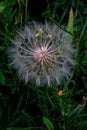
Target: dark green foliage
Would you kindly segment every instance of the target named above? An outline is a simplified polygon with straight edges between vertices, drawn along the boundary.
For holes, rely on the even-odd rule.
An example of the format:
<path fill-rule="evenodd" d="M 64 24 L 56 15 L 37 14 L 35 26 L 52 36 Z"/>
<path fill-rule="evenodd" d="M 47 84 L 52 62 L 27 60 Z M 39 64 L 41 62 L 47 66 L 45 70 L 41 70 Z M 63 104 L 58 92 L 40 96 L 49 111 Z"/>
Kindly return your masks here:
<path fill-rule="evenodd" d="M 49 0 L 1 0 L 0 3 L 0 130 L 54 130 L 87 130 L 87 4 L 85 0 L 53 0 L 55 1 Z M 26 86 L 23 83 L 19 82 L 19 80 L 15 71 L 8 67 L 7 50 L 8 47 L 11 43 L 10 39 L 13 38 L 16 29 L 20 28 L 32 20 L 41 21 L 43 22 L 46 19 L 56 23 L 60 26 L 67 26 L 68 22 L 69 14 L 71 8 L 73 9 L 74 15 L 74 21 L 73 29 L 74 41 L 78 50 L 76 57 L 76 65 L 73 77 L 72 77 L 68 83 L 66 81 L 59 86 L 52 86 L 52 88 L 43 87 L 38 88 L 30 84 Z M 63 95 L 59 96 L 57 92 L 60 90 L 63 90 Z"/>

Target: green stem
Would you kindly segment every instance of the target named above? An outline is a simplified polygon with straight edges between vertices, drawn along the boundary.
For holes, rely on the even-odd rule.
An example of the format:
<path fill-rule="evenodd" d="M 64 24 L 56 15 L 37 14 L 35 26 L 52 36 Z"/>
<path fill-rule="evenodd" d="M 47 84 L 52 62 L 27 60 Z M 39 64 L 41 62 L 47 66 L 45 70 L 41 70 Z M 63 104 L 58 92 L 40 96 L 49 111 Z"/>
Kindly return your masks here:
<path fill-rule="evenodd" d="M 28 9 L 28 0 L 26 0 L 25 11 L 25 26 L 27 22 L 27 15 L 28 11 L 27 13 Z"/>
<path fill-rule="evenodd" d="M 40 130 L 38 129 L 42 130 L 46 130 L 46 128 L 38 127 L 29 127 L 27 128 L 11 128 L 11 130 L 30 130 L 37 129 Z"/>

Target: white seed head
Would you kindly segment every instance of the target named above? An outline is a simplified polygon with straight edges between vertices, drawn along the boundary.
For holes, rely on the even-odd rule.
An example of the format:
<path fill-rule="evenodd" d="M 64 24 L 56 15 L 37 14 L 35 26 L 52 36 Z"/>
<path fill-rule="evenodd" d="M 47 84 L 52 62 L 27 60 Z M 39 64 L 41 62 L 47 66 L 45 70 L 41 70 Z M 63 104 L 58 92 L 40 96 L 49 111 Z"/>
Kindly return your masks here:
<path fill-rule="evenodd" d="M 27 84 L 30 82 L 32 82 L 36 84 L 37 85 L 46 85 L 50 86 L 52 84 L 60 84 L 61 80 L 65 77 L 70 77 L 73 71 L 75 63 L 75 51 L 76 51 L 69 38 L 70 36 L 71 35 L 58 27 L 57 25 L 48 23 L 49 22 L 45 22 L 45 24 L 39 24 L 35 22 L 34 22 L 28 26 L 25 26 L 24 29 L 18 32 L 17 33 L 17 34 L 12 42 L 13 43 L 11 47 L 9 47 L 8 52 L 8 56 L 10 64 L 10 66 L 17 70 L 18 75 L 19 79 L 23 81 Z"/>

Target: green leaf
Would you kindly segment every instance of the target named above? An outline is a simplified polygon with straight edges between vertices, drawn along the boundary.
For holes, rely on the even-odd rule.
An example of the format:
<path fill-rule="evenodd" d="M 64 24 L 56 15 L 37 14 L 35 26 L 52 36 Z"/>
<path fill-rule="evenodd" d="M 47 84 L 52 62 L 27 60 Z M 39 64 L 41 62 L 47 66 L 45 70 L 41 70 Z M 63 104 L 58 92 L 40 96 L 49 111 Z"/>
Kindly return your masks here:
<path fill-rule="evenodd" d="M 14 115 L 16 115 L 22 103 L 23 99 L 23 95 L 20 95 L 20 96 L 16 109 L 14 113 Z"/>
<path fill-rule="evenodd" d="M 72 35 L 73 33 L 73 22 L 74 18 L 73 9 L 71 8 L 70 10 L 68 23 L 67 27 L 67 31 L 71 33 Z"/>
<path fill-rule="evenodd" d="M 21 115 L 19 116 L 17 116 L 10 120 L 9 125 L 9 126 L 13 126 L 17 124 L 18 123 L 19 123 L 23 120 L 23 116 Z"/>
<path fill-rule="evenodd" d="M 4 51 L 5 49 L 5 47 L 1 46 L 0 47 L 0 51 Z"/>
<path fill-rule="evenodd" d="M 16 4 L 16 0 L 10 0 L 9 3 L 10 6 L 14 6 Z"/>
<path fill-rule="evenodd" d="M 26 4 L 25 0 L 20 0 L 21 3 L 23 3 L 21 4 L 25 6 L 25 2 Z"/>
<path fill-rule="evenodd" d="M 49 119 L 44 116 L 43 119 L 44 124 L 45 124 L 48 129 L 49 130 L 53 130 L 54 128 L 53 124 L 52 123 Z"/>
<path fill-rule="evenodd" d="M 86 89 L 87 91 L 87 78 L 83 76 L 82 77 L 82 81 L 83 79 L 84 86 Z"/>
<path fill-rule="evenodd" d="M 6 7 L 7 6 L 6 2 L 0 2 L 0 13 L 3 12 L 3 11 Z"/>
<path fill-rule="evenodd" d="M 7 128 L 6 130 L 13 130 L 11 128 Z"/>
<path fill-rule="evenodd" d="M 0 85 L 5 85 L 5 77 L 1 71 L 0 72 Z"/>

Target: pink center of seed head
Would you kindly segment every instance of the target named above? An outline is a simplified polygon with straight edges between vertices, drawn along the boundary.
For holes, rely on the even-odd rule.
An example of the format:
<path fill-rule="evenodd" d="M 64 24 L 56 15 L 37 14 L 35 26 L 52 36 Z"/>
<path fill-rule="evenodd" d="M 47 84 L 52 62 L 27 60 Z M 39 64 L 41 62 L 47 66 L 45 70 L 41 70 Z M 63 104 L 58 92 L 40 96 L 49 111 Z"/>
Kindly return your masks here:
<path fill-rule="evenodd" d="M 34 57 L 37 61 L 38 62 L 39 62 L 42 66 L 45 62 L 46 64 L 51 56 L 48 51 L 47 49 L 48 48 L 43 46 L 40 48 L 36 48 L 38 49 L 34 50 Z"/>

